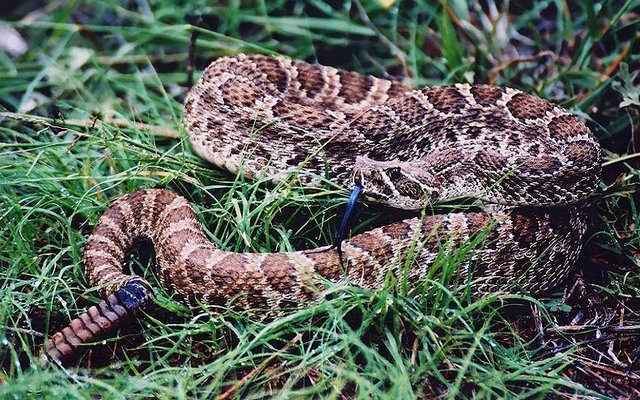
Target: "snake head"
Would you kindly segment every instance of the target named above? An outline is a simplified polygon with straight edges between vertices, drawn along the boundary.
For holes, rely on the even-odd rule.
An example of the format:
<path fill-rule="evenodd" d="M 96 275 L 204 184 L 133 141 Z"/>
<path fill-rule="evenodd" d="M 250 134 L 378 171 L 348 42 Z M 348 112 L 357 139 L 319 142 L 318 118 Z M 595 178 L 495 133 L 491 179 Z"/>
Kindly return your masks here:
<path fill-rule="evenodd" d="M 360 183 L 363 188 L 363 194 L 367 199 L 377 202 L 383 202 L 393 207 L 410 210 L 418 210 L 429 204 L 438 198 L 437 182 L 434 177 L 414 162 L 386 161 L 377 161 L 364 156 L 357 156 L 353 174 L 354 183 Z"/>

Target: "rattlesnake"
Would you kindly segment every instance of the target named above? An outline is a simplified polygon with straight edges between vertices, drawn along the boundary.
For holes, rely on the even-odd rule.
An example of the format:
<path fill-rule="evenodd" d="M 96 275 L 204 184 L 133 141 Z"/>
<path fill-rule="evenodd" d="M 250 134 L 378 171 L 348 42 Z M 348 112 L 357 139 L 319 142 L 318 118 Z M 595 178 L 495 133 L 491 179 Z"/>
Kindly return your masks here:
<path fill-rule="evenodd" d="M 535 293 L 549 289 L 565 276 L 577 258 L 586 228 L 585 201 L 596 189 L 600 171 L 600 148 L 587 128 L 578 118 L 547 101 L 514 89 L 482 85 L 440 86 L 414 90 L 399 83 L 327 67 L 275 57 L 244 55 L 221 58 L 210 65 L 184 101 L 184 121 L 195 152 L 218 167 L 256 179 L 282 180 L 294 177 L 304 184 L 317 185 L 327 178 L 345 187 L 360 182 L 368 199 L 407 209 L 423 209 L 432 202 L 463 196 L 478 199 L 485 211 L 451 213 L 404 220 L 359 234 L 342 244 L 342 258 L 332 246 L 289 253 L 231 253 L 216 248 L 202 231 L 198 218 L 186 200 L 171 191 L 155 189 L 141 190 L 118 199 L 102 216 L 83 250 L 87 279 L 108 297 L 48 341 L 45 348 L 49 357 L 62 362 L 77 354 L 79 345 L 109 333 L 149 299 L 153 290 L 143 278 L 123 275 L 122 266 L 126 251 L 140 238 L 152 239 L 158 273 L 161 283 L 189 303 L 228 304 L 236 308 L 277 309 L 300 306 L 316 299 L 327 281 L 347 280 L 352 284 L 374 289 L 382 286 L 390 274 L 399 282 L 421 282 L 443 247 L 457 248 L 478 233 L 487 232 L 487 244 L 472 251 L 457 272 L 461 282 L 470 281 L 474 293 L 524 290 Z"/>

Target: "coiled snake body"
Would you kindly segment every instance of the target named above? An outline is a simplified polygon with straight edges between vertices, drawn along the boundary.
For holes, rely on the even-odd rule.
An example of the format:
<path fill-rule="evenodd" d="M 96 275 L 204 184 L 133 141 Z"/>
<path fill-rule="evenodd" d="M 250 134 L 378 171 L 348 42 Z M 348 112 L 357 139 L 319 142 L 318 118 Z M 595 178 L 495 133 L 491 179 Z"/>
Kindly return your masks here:
<path fill-rule="evenodd" d="M 585 200 L 595 191 L 600 174 L 600 149 L 586 126 L 569 112 L 537 97 L 513 89 L 483 85 L 432 86 L 417 91 L 397 83 L 323 66 L 273 57 L 240 55 L 220 59 L 210 65 L 184 102 L 184 121 L 195 151 L 216 166 L 253 178 L 288 179 L 295 170 L 302 182 L 312 185 L 326 177 L 346 187 L 360 181 L 367 198 L 404 209 L 421 209 L 429 203 L 461 196 L 480 200 L 487 211 L 433 215 L 401 221 L 362 233 L 342 243 L 342 263 L 333 247 L 286 253 L 233 253 L 217 249 L 202 232 L 198 218 L 185 199 L 167 190 L 141 190 L 118 199 L 102 216 L 87 243 L 83 256 L 89 283 L 100 287 L 107 298 L 49 340 L 44 348 L 49 357 L 62 362 L 76 354 L 81 344 L 112 332 L 128 316 L 147 301 L 152 289 L 143 278 L 124 275 L 121 268 L 126 252 L 139 238 L 153 241 L 158 273 L 161 283 L 189 302 L 230 305 L 241 309 L 295 307 L 316 299 L 325 281 L 343 280 L 368 288 L 380 288 L 389 273 L 416 283 L 425 277 L 444 243 L 454 249 L 480 232 L 488 232 L 486 244 L 474 250 L 457 272 L 462 282 L 469 280 L 474 293 L 524 290 L 535 294 L 550 288 L 564 278 L 579 254 L 585 229 Z"/>

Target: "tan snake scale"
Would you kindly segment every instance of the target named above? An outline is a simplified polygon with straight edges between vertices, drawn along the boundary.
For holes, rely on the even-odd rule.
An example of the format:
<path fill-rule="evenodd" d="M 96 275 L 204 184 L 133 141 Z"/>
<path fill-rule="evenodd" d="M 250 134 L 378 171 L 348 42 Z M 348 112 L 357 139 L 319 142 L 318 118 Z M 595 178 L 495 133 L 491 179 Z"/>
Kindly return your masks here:
<path fill-rule="evenodd" d="M 317 298 L 326 281 L 343 281 L 373 289 L 381 287 L 389 273 L 396 277 L 407 276 L 410 283 L 420 282 L 428 273 L 441 248 L 455 249 L 478 233 L 487 232 L 486 244 L 474 249 L 458 271 L 460 282 L 470 280 L 473 293 L 527 291 L 534 294 L 552 287 L 565 277 L 579 254 L 586 228 L 585 201 L 596 190 L 600 172 L 600 149 L 588 128 L 576 117 L 549 102 L 514 89 L 482 85 L 433 86 L 415 90 L 398 83 L 323 66 L 274 57 L 241 55 L 219 59 L 210 65 L 184 101 L 184 120 L 193 148 L 202 158 L 232 173 L 275 181 L 295 176 L 304 184 L 315 185 L 325 177 L 347 188 L 360 181 L 367 199 L 406 209 L 422 209 L 431 202 L 460 197 L 477 199 L 486 212 L 431 214 L 391 224 L 357 235 L 342 244 L 342 265 L 334 248 L 326 247 L 288 253 L 234 253 L 218 249 L 201 230 L 199 219 L 185 199 L 169 191 L 154 189 L 136 191 L 115 201 L 101 217 L 85 247 L 84 260 L 88 281 L 108 295 L 132 278 L 122 274 L 122 263 L 129 248 L 139 239 L 150 239 L 155 247 L 157 272 L 162 284 L 189 303 L 227 304 L 240 309 L 260 308 L 273 309 L 303 305 Z M 92 333 L 105 331 L 127 313 L 112 296 L 93 310 L 93 316 L 75 320 L 65 333 L 55 334 L 47 345 L 47 353 L 54 359 L 63 359 Z"/>

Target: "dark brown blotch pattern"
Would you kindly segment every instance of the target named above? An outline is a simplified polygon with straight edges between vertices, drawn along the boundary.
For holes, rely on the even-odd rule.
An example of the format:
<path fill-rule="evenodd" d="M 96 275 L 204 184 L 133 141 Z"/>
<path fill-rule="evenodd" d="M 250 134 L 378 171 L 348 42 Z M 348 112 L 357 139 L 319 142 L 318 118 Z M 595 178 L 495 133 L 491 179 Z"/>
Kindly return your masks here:
<path fill-rule="evenodd" d="M 284 93 L 288 88 L 290 80 L 290 75 L 288 70 L 284 68 L 279 59 L 272 57 L 268 57 L 256 55 L 247 57 L 255 64 L 251 68 L 257 73 L 262 73 L 267 75 L 266 82 L 275 86 L 279 92 Z"/>
<path fill-rule="evenodd" d="M 397 124 L 389 114 L 383 110 L 377 108 L 373 108 L 364 113 L 357 115 L 355 119 L 350 123 L 350 127 L 355 130 L 363 133 L 366 138 L 374 143 L 378 142 L 390 135 L 396 130 Z M 375 146 L 372 150 L 376 150 Z"/>
<path fill-rule="evenodd" d="M 309 251 L 306 255 L 310 260 L 316 272 L 326 279 L 334 281 L 338 280 L 342 275 L 342 269 L 337 251 L 333 249 L 323 249 L 321 250 L 315 250 Z"/>
<path fill-rule="evenodd" d="M 338 74 L 340 78 L 340 88 L 338 94 L 347 104 L 356 104 L 366 99 L 369 92 L 374 83 L 374 79 L 369 76 L 365 76 L 355 73 L 342 70 L 338 70 Z"/>
<path fill-rule="evenodd" d="M 474 98 L 476 102 L 480 105 L 487 107 L 492 106 L 496 106 L 497 101 L 501 98 L 505 92 L 505 90 L 503 87 L 487 85 L 483 84 L 476 84 L 471 87 L 470 91 Z"/>
<path fill-rule="evenodd" d="M 539 155 L 541 156 L 528 158 L 517 164 L 519 165 L 518 172 L 531 176 L 539 177 L 545 175 L 551 175 L 562 169 L 562 163 L 555 157 L 544 155 Z"/>
<path fill-rule="evenodd" d="M 307 97 L 312 99 L 316 97 L 316 95 L 320 93 L 325 86 L 326 83 L 320 68 L 318 65 L 298 62 L 299 63 L 294 63 L 298 73 L 297 80 L 300 85 L 301 89 L 305 92 Z"/>
<path fill-rule="evenodd" d="M 459 114 L 463 113 L 465 106 L 468 104 L 463 94 L 456 88 L 452 86 L 441 86 L 437 87 L 433 87 L 422 89 L 422 90 L 435 109 L 445 113 L 454 113 Z"/>
<path fill-rule="evenodd" d="M 295 284 L 291 284 L 296 281 L 297 273 L 289 258 L 284 254 L 271 254 L 264 259 L 260 266 L 260 268 L 263 272 L 266 279 L 271 287 L 282 294 L 290 294 L 295 292 Z"/>
<path fill-rule="evenodd" d="M 383 234 L 393 240 L 401 240 L 411 236 L 414 232 L 410 224 L 406 222 L 397 222 L 399 223 L 394 223 L 386 225 L 380 228 Z"/>
<path fill-rule="evenodd" d="M 370 232 L 366 232 L 352 238 L 349 243 L 354 246 L 364 249 L 367 249 L 368 253 L 376 259 L 380 263 L 385 263 L 390 261 L 394 253 L 394 249 L 391 242 L 383 239 L 377 235 L 373 234 Z"/>
<path fill-rule="evenodd" d="M 332 124 L 336 119 L 325 110 L 317 110 L 310 106 L 302 105 L 301 104 L 293 105 L 283 102 L 277 102 L 272 109 L 274 117 L 279 118 L 285 118 L 288 124 L 297 128 L 301 128 L 308 131 L 323 129 L 329 129 L 330 124 Z M 276 137 L 285 135 L 280 128 L 276 133 Z"/>
<path fill-rule="evenodd" d="M 590 134 L 589 129 L 584 125 L 580 119 L 572 115 L 562 115 L 560 116 L 554 117 L 548 125 L 550 137 L 554 139 L 565 140 L 568 138 L 580 135 Z"/>
<path fill-rule="evenodd" d="M 389 98 L 397 98 L 411 90 L 412 90 L 410 87 L 406 86 L 400 82 L 392 81 L 389 87 L 386 92 Z"/>
<path fill-rule="evenodd" d="M 464 158 L 464 154 L 456 149 L 444 149 L 436 152 L 430 155 L 428 160 L 431 161 L 430 165 L 432 166 L 432 170 L 435 175 L 440 176 L 445 179 L 444 172 L 457 165 L 460 165 Z M 433 163 L 434 158 L 438 160 L 438 163 Z"/>
<path fill-rule="evenodd" d="M 222 98 L 225 105 L 229 107 L 235 107 L 239 106 L 246 107 L 253 107 L 255 104 L 255 100 L 262 98 L 263 94 L 261 90 L 252 86 L 247 87 L 246 83 L 243 82 L 236 79 L 230 79 L 221 86 L 222 94 L 223 92 Z"/>
<path fill-rule="evenodd" d="M 536 96 L 523 93 L 517 93 L 511 98 L 507 104 L 507 107 L 514 118 L 526 120 L 531 119 L 535 119 L 544 117 L 545 113 L 551 110 L 554 106 L 553 104 Z"/>
<path fill-rule="evenodd" d="M 583 140 L 584 141 L 578 141 L 568 144 L 565 150 L 567 157 L 572 161 L 574 165 L 594 165 L 599 162 L 600 151 L 598 147 L 591 142 Z"/>
<path fill-rule="evenodd" d="M 414 126 L 423 125 L 428 118 L 429 112 L 419 100 L 411 96 L 403 96 L 401 99 L 395 102 L 391 106 L 398 117 L 406 124 L 410 126 Z"/>

